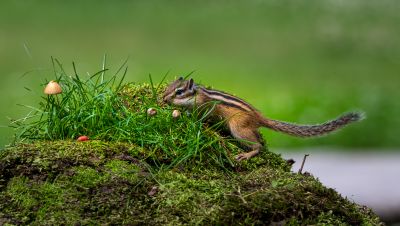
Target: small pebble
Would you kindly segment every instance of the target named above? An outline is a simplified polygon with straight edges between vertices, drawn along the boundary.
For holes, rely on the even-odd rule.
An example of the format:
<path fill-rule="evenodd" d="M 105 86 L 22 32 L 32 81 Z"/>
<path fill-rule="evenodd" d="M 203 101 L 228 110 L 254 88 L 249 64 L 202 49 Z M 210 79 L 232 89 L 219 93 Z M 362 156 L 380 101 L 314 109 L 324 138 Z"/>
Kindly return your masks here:
<path fill-rule="evenodd" d="M 178 110 L 174 110 L 172 113 L 172 117 L 175 118 L 179 118 L 181 114 L 182 113 Z"/>
<path fill-rule="evenodd" d="M 89 139 L 89 137 L 87 136 L 81 136 L 77 138 L 78 143 L 79 142 L 88 141 Z"/>
<path fill-rule="evenodd" d="M 147 111 L 147 115 L 149 116 L 153 116 L 157 114 L 157 113 L 156 109 L 153 108 L 149 108 Z"/>
<path fill-rule="evenodd" d="M 158 187 L 157 186 L 153 186 L 149 192 L 148 193 L 149 196 L 154 196 L 158 191 Z"/>

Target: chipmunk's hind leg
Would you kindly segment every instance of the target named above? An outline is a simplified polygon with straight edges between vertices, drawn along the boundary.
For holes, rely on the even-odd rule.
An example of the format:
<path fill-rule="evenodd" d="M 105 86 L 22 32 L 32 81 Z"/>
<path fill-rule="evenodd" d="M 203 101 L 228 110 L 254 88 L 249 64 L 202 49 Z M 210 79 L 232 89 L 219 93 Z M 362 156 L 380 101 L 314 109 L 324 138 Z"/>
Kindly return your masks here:
<path fill-rule="evenodd" d="M 241 161 L 241 160 L 245 160 L 253 157 L 259 154 L 263 146 L 262 136 L 261 135 L 257 129 L 231 127 L 230 129 L 232 136 L 239 140 L 242 144 L 251 149 L 251 151 L 244 153 L 242 153 L 236 156 L 236 160 Z"/>

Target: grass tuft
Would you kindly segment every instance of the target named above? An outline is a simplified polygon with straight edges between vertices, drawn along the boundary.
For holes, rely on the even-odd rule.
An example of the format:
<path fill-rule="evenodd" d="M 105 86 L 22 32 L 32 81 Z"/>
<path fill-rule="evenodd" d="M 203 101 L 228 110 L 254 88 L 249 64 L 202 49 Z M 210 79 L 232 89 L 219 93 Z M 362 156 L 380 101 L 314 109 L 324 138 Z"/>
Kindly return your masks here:
<path fill-rule="evenodd" d="M 159 167 L 166 166 L 173 166 L 201 161 L 213 161 L 222 167 L 229 167 L 233 166 L 230 156 L 239 152 L 235 144 L 225 139 L 213 128 L 205 126 L 203 122 L 204 118 L 197 112 L 189 114 L 184 109 L 180 109 L 183 113 L 179 119 L 175 119 L 171 116 L 174 108 L 164 105 L 160 100 L 166 85 L 163 83 L 155 84 L 150 74 L 149 76 L 150 84 L 123 83 L 127 70 L 126 61 L 116 72 L 110 76 L 104 60 L 102 69 L 92 75 L 83 76 L 78 73 L 75 63 L 73 63 L 74 75 L 68 75 L 65 71 L 62 64 L 57 59 L 53 59 L 55 79 L 61 86 L 63 90 L 62 94 L 43 96 L 38 108 L 33 108 L 28 117 L 13 121 L 12 126 L 18 130 L 17 140 L 21 141 L 30 140 L 73 140 L 82 135 L 88 136 L 93 140 L 97 140 L 132 143 L 146 149 L 155 157 L 153 164 Z M 158 115 L 151 117 L 146 114 L 147 108 L 155 108 Z M 120 79 L 118 74 L 124 71 Z M 162 80 L 164 82 L 167 73 Z"/>

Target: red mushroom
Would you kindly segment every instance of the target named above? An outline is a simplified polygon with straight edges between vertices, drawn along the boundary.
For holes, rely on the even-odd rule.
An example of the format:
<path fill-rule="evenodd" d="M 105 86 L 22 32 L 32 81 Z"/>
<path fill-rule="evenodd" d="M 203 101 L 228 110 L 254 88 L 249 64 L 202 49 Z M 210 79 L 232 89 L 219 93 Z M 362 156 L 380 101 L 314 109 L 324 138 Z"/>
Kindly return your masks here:
<path fill-rule="evenodd" d="M 89 139 L 89 137 L 87 136 L 79 136 L 77 139 L 78 142 L 88 141 Z"/>

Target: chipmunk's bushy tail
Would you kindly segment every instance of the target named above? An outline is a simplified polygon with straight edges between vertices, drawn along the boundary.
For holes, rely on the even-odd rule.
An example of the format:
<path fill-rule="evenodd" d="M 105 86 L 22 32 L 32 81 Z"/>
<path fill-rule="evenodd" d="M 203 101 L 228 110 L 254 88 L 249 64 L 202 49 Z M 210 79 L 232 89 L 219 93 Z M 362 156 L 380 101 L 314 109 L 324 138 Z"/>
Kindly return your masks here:
<path fill-rule="evenodd" d="M 295 136 L 301 137 L 305 137 L 320 136 L 331 132 L 339 129 L 345 126 L 350 123 L 358 121 L 364 119 L 364 114 L 359 112 L 352 112 L 342 115 L 335 119 L 321 124 L 313 125 L 300 125 L 264 118 L 263 123 L 264 126 L 272 129 L 278 131 Z"/>

